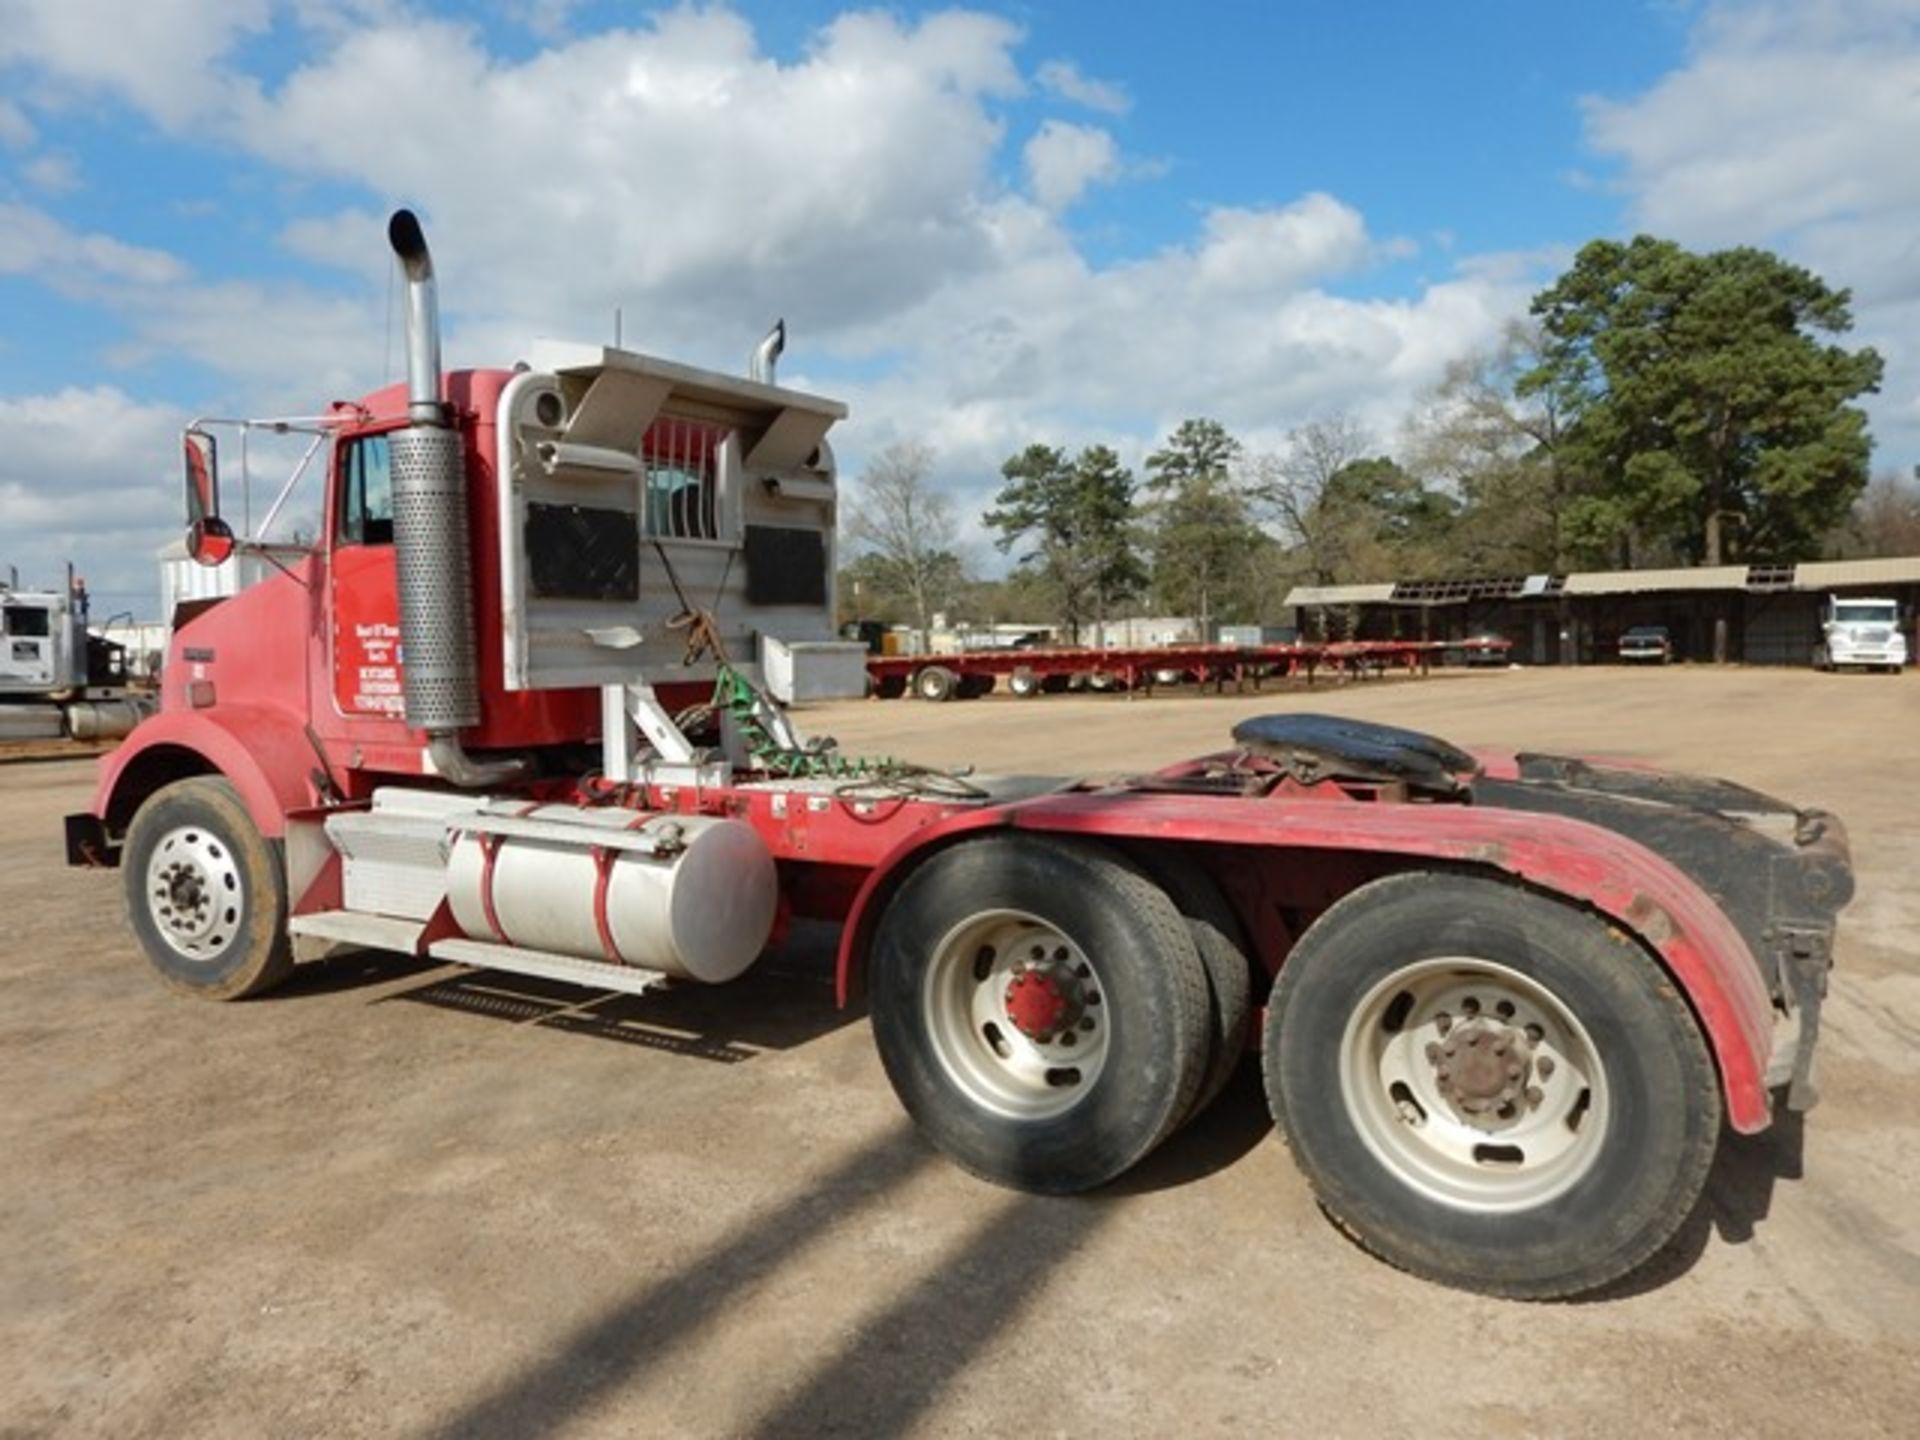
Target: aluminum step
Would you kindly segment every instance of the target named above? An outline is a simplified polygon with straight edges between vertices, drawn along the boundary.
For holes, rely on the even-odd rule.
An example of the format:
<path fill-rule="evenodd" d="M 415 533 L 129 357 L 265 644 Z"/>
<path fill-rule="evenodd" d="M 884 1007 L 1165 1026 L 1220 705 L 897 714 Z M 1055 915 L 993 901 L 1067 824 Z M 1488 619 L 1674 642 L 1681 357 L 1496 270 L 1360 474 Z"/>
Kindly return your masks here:
<path fill-rule="evenodd" d="M 291 917 L 288 931 L 297 938 L 321 943 L 315 947 L 302 947 L 303 958 L 316 958 L 316 951 L 323 952 L 334 945 L 348 945 L 412 955 L 418 953 L 418 942 L 426 927 L 425 921 L 346 910 L 318 911 Z"/>
<path fill-rule="evenodd" d="M 444 899 L 449 821 L 475 811 L 483 801 L 471 797 L 387 787 L 375 792 L 371 810 L 337 812 L 325 821 L 326 836 L 343 857 L 343 906 L 347 911 L 402 917 L 420 921 L 429 919 Z"/>
<path fill-rule="evenodd" d="M 541 977 L 598 989 L 640 994 L 664 984 L 668 977 L 662 972 L 469 939 L 449 938 L 434 942 L 429 949 L 431 957 L 478 967 Z"/>

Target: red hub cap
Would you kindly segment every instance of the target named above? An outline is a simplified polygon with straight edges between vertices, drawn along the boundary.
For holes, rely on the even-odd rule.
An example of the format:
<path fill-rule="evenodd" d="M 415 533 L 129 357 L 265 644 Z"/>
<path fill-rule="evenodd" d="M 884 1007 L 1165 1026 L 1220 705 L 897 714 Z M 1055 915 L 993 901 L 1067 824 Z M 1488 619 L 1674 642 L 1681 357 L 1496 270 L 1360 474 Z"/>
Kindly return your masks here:
<path fill-rule="evenodd" d="M 1004 998 L 1007 1015 L 1016 1028 L 1031 1039 L 1044 1040 L 1074 1021 L 1075 1002 L 1058 976 L 1046 970 L 1026 970 L 1017 974 L 1009 981 Z"/>

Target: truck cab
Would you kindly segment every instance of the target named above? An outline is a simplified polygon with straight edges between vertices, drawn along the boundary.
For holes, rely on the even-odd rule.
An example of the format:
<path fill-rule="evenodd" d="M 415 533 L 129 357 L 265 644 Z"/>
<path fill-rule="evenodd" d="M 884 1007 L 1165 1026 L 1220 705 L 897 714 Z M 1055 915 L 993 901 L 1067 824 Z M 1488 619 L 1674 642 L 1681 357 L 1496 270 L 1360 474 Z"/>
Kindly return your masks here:
<path fill-rule="evenodd" d="M 1813 662 L 1816 669 L 1869 668 L 1898 674 L 1908 662 L 1908 646 L 1901 629 L 1900 605 L 1894 599 L 1829 595 L 1823 605 L 1820 638 L 1815 644 Z"/>

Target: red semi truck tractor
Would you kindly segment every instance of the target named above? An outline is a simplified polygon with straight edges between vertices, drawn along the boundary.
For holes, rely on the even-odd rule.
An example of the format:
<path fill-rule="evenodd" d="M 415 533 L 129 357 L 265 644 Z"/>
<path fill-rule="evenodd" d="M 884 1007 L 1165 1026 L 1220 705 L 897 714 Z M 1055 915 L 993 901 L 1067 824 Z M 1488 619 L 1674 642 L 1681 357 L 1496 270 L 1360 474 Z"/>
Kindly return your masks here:
<path fill-rule="evenodd" d="M 1697 1202 L 1724 1129 L 1752 1133 L 1813 1100 L 1810 1071 L 1837 916 L 1853 886 L 1840 823 L 1738 786 L 1545 754 L 1468 751 L 1425 735 L 1323 716 L 1249 719 L 1192 760 L 1119 781 L 958 776 L 844 754 L 798 735 L 758 679 L 768 653 L 856 694 L 865 679 L 831 643 L 837 488 L 828 432 L 845 408 L 774 383 L 778 328 L 739 378 L 612 348 L 547 347 L 511 368 L 442 373 L 431 260 L 417 221 L 401 211 L 389 235 L 408 280 L 408 383 L 332 409 L 312 427 L 326 463 L 325 533 L 283 572 L 183 620 L 171 640 L 161 709 L 103 764 L 92 806 L 66 824 L 73 862 L 121 868 L 132 928 L 160 977 L 182 994 L 226 1001 L 260 993 L 337 948 L 370 947 L 618 990 L 741 980 L 794 916 L 840 921 L 839 995 L 866 1004 L 885 1071 L 926 1139 L 977 1176 L 1034 1192 L 1083 1192 L 1121 1176 L 1210 1102 L 1247 1050 L 1259 1052 L 1273 1117 L 1327 1211 L 1382 1258 L 1448 1285 L 1521 1298 L 1583 1293 L 1633 1270 L 1667 1241 Z M 211 561 L 246 543 L 220 517 L 216 430 L 186 434 L 190 547 Z"/>

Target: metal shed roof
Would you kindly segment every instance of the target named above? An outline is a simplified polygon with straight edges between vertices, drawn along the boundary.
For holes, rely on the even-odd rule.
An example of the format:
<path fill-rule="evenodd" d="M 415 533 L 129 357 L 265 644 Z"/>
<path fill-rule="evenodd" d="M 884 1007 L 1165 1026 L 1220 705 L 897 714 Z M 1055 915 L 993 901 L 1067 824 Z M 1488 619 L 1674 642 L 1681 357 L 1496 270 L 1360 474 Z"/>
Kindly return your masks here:
<path fill-rule="evenodd" d="M 1567 576 L 1563 593 L 1570 595 L 1618 594 L 1690 590 L 1744 590 L 1747 584 L 1748 566 L 1729 566 L 1574 573 Z"/>
<path fill-rule="evenodd" d="M 1817 590 L 1840 586 L 1886 584 L 1920 583 L 1920 556 L 1898 557 L 1803 563 L 1796 568 L 1794 589 Z"/>
<path fill-rule="evenodd" d="M 1282 605 L 1289 607 L 1342 605 L 1386 602 L 1392 598 L 1394 587 L 1392 582 L 1321 586 L 1296 586 L 1288 594 Z"/>

